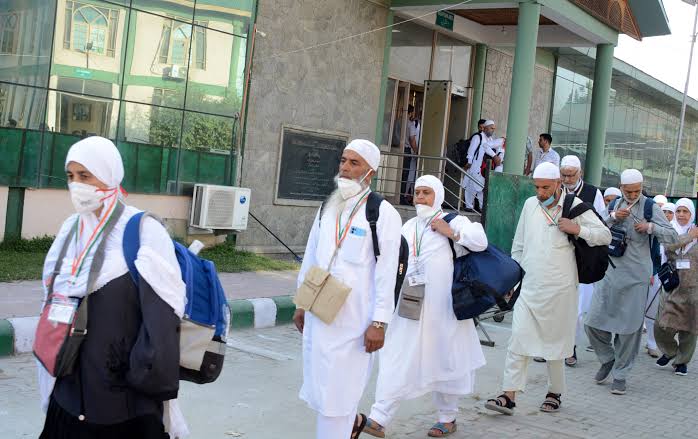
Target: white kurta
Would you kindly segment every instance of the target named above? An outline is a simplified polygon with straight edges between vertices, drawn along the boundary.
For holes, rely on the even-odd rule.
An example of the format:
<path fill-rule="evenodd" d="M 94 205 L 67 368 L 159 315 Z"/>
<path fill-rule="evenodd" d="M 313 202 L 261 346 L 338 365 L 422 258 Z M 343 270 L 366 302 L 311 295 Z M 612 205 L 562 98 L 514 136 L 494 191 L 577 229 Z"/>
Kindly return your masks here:
<path fill-rule="evenodd" d="M 561 360 L 572 355 L 574 343 L 578 308 L 578 279 L 574 248 L 567 235 L 559 230 L 556 225 L 548 223 L 538 200 L 534 195 L 526 201 L 520 216 L 512 248 L 512 257 L 520 263 L 526 274 L 524 278 L 520 296 L 514 307 L 512 327 L 512 335 L 509 345 L 509 350 L 517 355 L 542 357 L 548 360 Z M 610 232 L 592 211 L 588 211 L 572 220 L 581 226 L 579 237 L 583 239 L 590 245 L 608 245 L 611 240 Z M 557 206 L 561 207 L 565 197 L 560 197 Z M 574 206 L 582 202 L 577 197 Z M 547 211 L 553 213 L 554 209 Z"/>
<path fill-rule="evenodd" d="M 353 288 L 332 324 L 327 325 L 306 311 L 303 338 L 303 384 L 299 396 L 313 409 L 325 416 L 336 417 L 354 414 L 369 378 L 372 355 L 365 352 L 364 335 L 372 321 L 389 322 L 394 311 L 394 290 L 399 256 L 401 219 L 397 211 L 386 201 L 381 204 L 377 230 L 381 254 L 376 262 L 374 255 L 370 228 L 365 213 L 365 202 L 358 210 L 351 225 L 356 233 L 349 233 L 338 252 L 335 262 L 330 269 L 331 274 Z M 322 222 L 316 217 L 310 233 L 298 280 L 300 286 L 307 270 L 314 265 L 327 268 L 335 248 L 335 227 L 337 212 L 328 207 L 323 213 Z M 348 200 L 341 216 L 342 224 L 347 222 L 352 209 L 361 196 L 357 196 Z"/>
<path fill-rule="evenodd" d="M 475 180 L 481 184 L 479 185 L 465 176 L 463 177 L 462 184 L 464 188 L 472 193 L 482 192 L 484 183 L 484 177 L 482 176 L 481 169 L 482 164 L 485 154 L 491 157 L 495 156 L 495 153 L 490 144 L 493 142 L 492 138 L 488 138 L 483 132 L 481 135 L 473 137 L 469 146 L 467 156 L 468 163 L 472 164 L 466 172 Z M 480 138 L 482 138 L 482 142 L 480 145 Z"/>
<path fill-rule="evenodd" d="M 453 271 L 452 253 L 447 238 L 427 227 L 422 241 L 419 262 L 423 264 L 426 277 L 424 301 L 420 320 L 413 320 L 400 317 L 396 311 L 387 332 L 385 347 L 380 352 L 380 367 L 376 391 L 376 401 L 415 398 L 432 391 L 453 395 L 463 395 L 473 392 L 475 370 L 486 364 L 474 323 L 471 319 L 458 322 L 453 311 L 451 290 Z M 459 216 L 450 221 L 451 229 L 461 236 L 455 247 L 458 256 L 468 253 L 464 247 L 481 252 L 487 247 L 487 239 L 481 224 L 471 222 L 465 217 Z M 410 246 L 410 260 L 408 275 L 412 273 L 417 265 L 414 254 L 414 238 L 415 228 L 421 233 L 428 221 L 414 217 L 403 226 L 402 231 Z"/>

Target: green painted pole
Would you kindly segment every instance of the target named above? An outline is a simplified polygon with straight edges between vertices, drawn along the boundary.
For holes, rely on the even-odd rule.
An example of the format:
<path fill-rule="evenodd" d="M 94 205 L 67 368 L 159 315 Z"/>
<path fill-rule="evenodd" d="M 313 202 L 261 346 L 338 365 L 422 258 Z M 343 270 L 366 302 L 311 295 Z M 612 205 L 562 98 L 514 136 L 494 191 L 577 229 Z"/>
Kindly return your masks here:
<path fill-rule="evenodd" d="M 597 44 L 594 78 L 590 116 L 585 164 L 585 181 L 597 186 L 601 184 L 606 132 L 607 117 L 610 94 L 613 65 L 614 44 Z"/>
<path fill-rule="evenodd" d="M 380 147 L 382 140 L 382 133 L 384 113 L 385 111 L 387 86 L 390 67 L 390 57 L 392 42 L 392 27 L 388 27 L 386 31 L 382 69 L 378 111 L 376 123 L 375 140 L 375 144 Z M 388 13 L 386 26 L 392 26 L 394 22 L 394 15 L 391 9 Z"/>
<path fill-rule="evenodd" d="M 474 133 L 477 129 L 477 121 L 481 118 L 481 114 L 484 91 L 485 74 L 486 68 L 487 45 L 483 44 L 476 44 L 475 51 L 475 63 L 473 72 L 472 93 L 472 101 L 470 125 L 470 131 Z"/>
<path fill-rule="evenodd" d="M 504 172 L 517 175 L 522 175 L 524 170 L 525 156 L 525 148 L 528 132 L 529 117 L 535 66 L 538 29 L 541 5 L 535 1 L 529 0 L 524 0 L 519 3 L 519 10 L 511 92 L 509 104 L 507 135 L 507 151 L 504 163 Z"/>

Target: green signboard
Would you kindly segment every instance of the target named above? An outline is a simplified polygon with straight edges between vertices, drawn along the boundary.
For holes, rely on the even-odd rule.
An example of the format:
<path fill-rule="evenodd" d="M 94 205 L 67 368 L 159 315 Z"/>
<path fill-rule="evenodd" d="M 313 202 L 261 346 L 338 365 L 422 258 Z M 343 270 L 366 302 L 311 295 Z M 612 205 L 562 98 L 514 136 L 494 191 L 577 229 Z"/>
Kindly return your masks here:
<path fill-rule="evenodd" d="M 87 69 L 79 68 L 75 68 L 74 72 L 75 72 L 76 77 L 86 79 L 90 79 L 92 76 L 92 71 Z"/>
<path fill-rule="evenodd" d="M 454 14 L 447 11 L 438 11 L 436 15 L 436 25 L 452 31 L 454 24 Z"/>

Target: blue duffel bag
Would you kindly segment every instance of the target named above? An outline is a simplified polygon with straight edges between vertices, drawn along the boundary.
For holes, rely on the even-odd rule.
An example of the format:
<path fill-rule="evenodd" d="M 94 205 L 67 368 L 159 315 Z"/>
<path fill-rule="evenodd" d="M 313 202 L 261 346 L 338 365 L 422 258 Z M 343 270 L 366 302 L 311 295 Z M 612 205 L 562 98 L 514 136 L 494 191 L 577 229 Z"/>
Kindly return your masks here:
<path fill-rule="evenodd" d="M 470 252 L 464 256 L 456 257 L 453 241 L 449 240 L 453 254 L 454 262 L 454 268 L 452 289 L 453 309 L 457 320 L 464 320 L 476 317 L 496 305 L 503 311 L 511 310 L 520 293 L 522 281 L 525 273 L 519 264 L 508 255 L 495 246 L 490 244 L 484 251 L 476 252 Z M 449 214 L 444 217 L 445 222 L 450 222 L 457 214 Z M 516 289 L 508 301 L 503 298 L 516 287 Z"/>

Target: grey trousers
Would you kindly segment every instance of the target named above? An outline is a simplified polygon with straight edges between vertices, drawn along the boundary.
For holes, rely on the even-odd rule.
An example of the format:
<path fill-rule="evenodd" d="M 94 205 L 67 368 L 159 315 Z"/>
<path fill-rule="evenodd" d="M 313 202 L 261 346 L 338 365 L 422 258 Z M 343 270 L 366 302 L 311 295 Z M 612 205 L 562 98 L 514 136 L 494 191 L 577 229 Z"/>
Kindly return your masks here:
<path fill-rule="evenodd" d="M 585 325 L 585 330 L 588 338 L 600 362 L 604 364 L 614 361 L 614 365 L 612 371 L 613 378 L 617 380 L 625 380 L 631 371 L 638 353 L 642 335 L 642 328 L 631 334 L 615 334 Z"/>
<path fill-rule="evenodd" d="M 658 325 L 654 325 L 654 331 L 655 339 L 660 350 L 668 357 L 673 359 L 673 365 L 683 364 L 684 365 L 690 362 L 694 353 L 698 336 L 688 332 L 680 331 L 670 328 L 663 328 Z M 674 337 L 678 334 L 678 344 Z"/>

